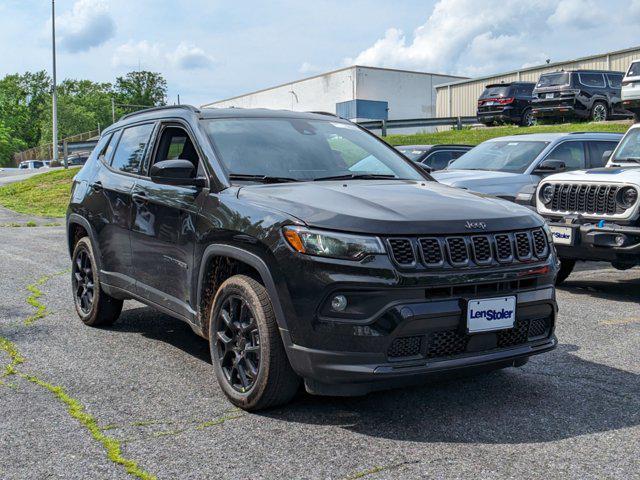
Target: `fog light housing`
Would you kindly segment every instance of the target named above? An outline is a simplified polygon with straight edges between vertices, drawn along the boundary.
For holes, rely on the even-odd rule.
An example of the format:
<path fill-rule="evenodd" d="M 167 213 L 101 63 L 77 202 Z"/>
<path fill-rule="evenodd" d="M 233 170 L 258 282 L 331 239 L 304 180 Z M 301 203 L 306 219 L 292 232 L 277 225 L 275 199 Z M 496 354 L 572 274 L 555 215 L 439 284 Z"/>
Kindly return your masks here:
<path fill-rule="evenodd" d="M 347 303 L 347 298 L 343 295 L 335 295 L 331 300 L 331 309 L 334 311 L 338 312 L 342 312 L 346 309 L 348 302 Z"/>
<path fill-rule="evenodd" d="M 616 245 L 619 246 L 623 246 L 625 243 L 625 236 L 623 235 L 616 235 L 615 240 Z"/>

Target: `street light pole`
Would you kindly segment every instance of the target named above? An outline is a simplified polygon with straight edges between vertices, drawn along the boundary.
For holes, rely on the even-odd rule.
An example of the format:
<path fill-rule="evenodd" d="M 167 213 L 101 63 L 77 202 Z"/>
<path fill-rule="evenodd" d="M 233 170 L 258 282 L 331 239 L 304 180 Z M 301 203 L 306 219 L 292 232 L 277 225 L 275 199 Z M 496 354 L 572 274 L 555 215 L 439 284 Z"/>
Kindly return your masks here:
<path fill-rule="evenodd" d="M 53 82 L 52 91 L 52 129 L 53 139 L 52 137 L 53 145 L 53 159 L 54 163 L 58 163 L 58 129 L 57 106 L 57 89 L 56 66 L 56 51 L 55 28 L 55 0 L 52 0 L 52 51 L 53 69 L 52 78 Z M 66 156 L 64 162 L 64 167 L 67 168 Z"/>

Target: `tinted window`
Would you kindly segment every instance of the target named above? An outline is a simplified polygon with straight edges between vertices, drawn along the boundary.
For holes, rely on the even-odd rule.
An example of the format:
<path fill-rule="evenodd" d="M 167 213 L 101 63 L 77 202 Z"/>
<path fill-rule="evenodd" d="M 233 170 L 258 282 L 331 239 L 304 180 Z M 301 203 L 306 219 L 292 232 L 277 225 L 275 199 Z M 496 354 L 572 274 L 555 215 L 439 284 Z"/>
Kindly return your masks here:
<path fill-rule="evenodd" d="M 138 173 L 143 160 L 150 135 L 153 129 L 153 124 L 145 124 L 133 127 L 126 128 L 123 132 L 113 157 L 111 164 L 113 168 L 126 172 L 133 173 Z"/>
<path fill-rule="evenodd" d="M 509 95 L 509 86 L 498 86 L 496 87 L 492 87 L 486 88 L 483 92 L 480 97 L 481 99 L 488 98 L 492 98 L 505 97 Z"/>
<path fill-rule="evenodd" d="M 451 151 L 438 151 L 433 153 L 426 158 L 423 163 L 429 166 L 434 170 L 440 170 L 446 168 L 449 163 L 453 158 Z"/>
<path fill-rule="evenodd" d="M 609 84 L 610 88 L 621 88 L 622 76 L 623 75 L 617 74 L 606 74 Z"/>
<path fill-rule="evenodd" d="M 539 155 L 548 143 L 540 141 L 487 141 L 477 146 L 466 153 L 452 163 L 448 168 L 449 170 L 456 169 L 501 171 L 517 173 L 523 173 Z"/>
<path fill-rule="evenodd" d="M 359 174 L 381 174 L 406 179 L 425 180 L 396 150 L 349 123 L 299 118 L 244 118 L 240 119 L 219 119 L 203 121 L 205 128 L 225 167 L 232 174 L 258 175 L 284 177 L 300 180 L 310 180 L 331 176 Z"/>
<path fill-rule="evenodd" d="M 587 143 L 589 150 L 591 167 L 600 167 L 605 165 L 608 159 L 603 159 L 603 154 L 608 151 L 611 153 L 614 151 L 618 143 L 619 142 L 592 141 Z"/>
<path fill-rule="evenodd" d="M 114 142 L 111 142 L 112 134 L 107 134 L 100 139 L 97 144 L 94 150 L 96 157 L 102 161 L 104 161 L 105 155 L 107 148 Z M 111 151 L 113 148 L 111 146 Z M 92 151 L 92 155 L 94 154 Z"/>
<path fill-rule="evenodd" d="M 568 86 L 570 79 L 570 74 L 567 72 L 559 72 L 557 73 L 545 74 L 541 75 L 537 84 L 537 88 L 543 88 L 559 86 Z"/>
<path fill-rule="evenodd" d="M 630 66 L 626 76 L 631 77 L 640 76 L 640 62 L 633 62 Z"/>
<path fill-rule="evenodd" d="M 529 97 L 532 95 L 533 85 L 529 86 L 518 86 L 517 89 L 517 95 L 520 97 Z"/>
<path fill-rule="evenodd" d="M 604 78 L 603 74 L 589 73 L 579 73 L 578 76 L 581 84 L 588 87 L 605 87 Z"/>
<path fill-rule="evenodd" d="M 548 157 L 550 159 L 559 160 L 564 162 L 568 170 L 582 169 L 586 167 L 584 148 L 583 142 L 573 141 L 569 142 L 565 142 L 555 148 Z"/>
<path fill-rule="evenodd" d="M 185 130 L 179 127 L 168 127 L 163 130 L 162 135 L 158 144 L 158 148 L 153 163 L 160 161 L 179 159 L 188 160 L 192 162 L 197 172 L 199 161 L 199 157 L 195 148 L 189 136 Z"/>

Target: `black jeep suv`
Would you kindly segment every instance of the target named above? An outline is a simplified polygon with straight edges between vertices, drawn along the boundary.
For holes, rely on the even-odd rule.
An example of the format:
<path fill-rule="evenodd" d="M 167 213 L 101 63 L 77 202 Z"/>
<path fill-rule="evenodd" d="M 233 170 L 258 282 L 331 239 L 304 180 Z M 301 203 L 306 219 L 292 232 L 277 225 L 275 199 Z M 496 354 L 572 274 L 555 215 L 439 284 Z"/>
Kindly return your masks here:
<path fill-rule="evenodd" d="M 477 103 L 477 117 L 479 122 L 484 124 L 490 126 L 496 123 L 513 123 L 525 126 L 532 126 L 535 122 L 531 107 L 532 93 L 536 83 L 524 82 L 513 82 L 509 83 L 491 84 L 486 86 Z"/>
<path fill-rule="evenodd" d="M 83 322 L 91 326 L 109 325 L 118 318 L 125 299 L 135 299 L 188 323 L 197 334 L 209 339 L 213 366 L 222 390 L 234 404 L 251 411 L 289 401 L 303 380 L 307 390 L 316 394 L 354 395 L 422 380 L 433 373 L 472 368 L 499 368 L 523 364 L 529 356 L 554 348 L 556 255 L 543 219 L 524 207 L 441 185 L 383 141 L 352 123 L 329 115 L 262 110 L 204 109 L 183 106 L 159 108 L 128 115 L 104 131 L 95 150 L 74 180 L 67 220 L 69 250 L 72 257 L 72 285 L 76 310 Z"/>
<path fill-rule="evenodd" d="M 568 119 L 572 118 L 589 119 L 593 121 L 605 121 L 616 115 L 627 116 L 631 113 L 622 108 L 621 97 L 621 87 L 623 72 L 594 70 L 575 70 L 571 71 L 560 71 L 541 75 L 533 91 L 532 107 L 534 116 L 538 119 L 548 118 L 557 119 Z"/>

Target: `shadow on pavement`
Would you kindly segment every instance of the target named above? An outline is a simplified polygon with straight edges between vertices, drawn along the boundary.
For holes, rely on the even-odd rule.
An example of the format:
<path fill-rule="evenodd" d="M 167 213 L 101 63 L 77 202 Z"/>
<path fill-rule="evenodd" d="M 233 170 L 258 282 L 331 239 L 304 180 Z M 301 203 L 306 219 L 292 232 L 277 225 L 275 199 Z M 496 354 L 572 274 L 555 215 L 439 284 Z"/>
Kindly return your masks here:
<path fill-rule="evenodd" d="M 594 272 L 592 278 L 584 278 L 584 272 L 580 277 L 576 276 L 571 276 L 558 288 L 573 294 L 586 295 L 602 299 L 609 300 L 638 303 L 640 302 L 640 275 L 635 278 L 628 278 L 612 276 L 604 279 L 599 278 L 598 273 Z M 637 270 L 640 274 L 640 269 Z"/>
<path fill-rule="evenodd" d="M 579 347 L 564 344 L 548 354 L 535 357 L 523 368 L 511 368 L 477 376 L 435 381 L 422 386 L 374 393 L 364 397 L 321 397 L 301 394 L 289 405 L 259 414 L 267 417 L 289 422 L 318 425 L 331 425 L 368 436 L 415 442 L 482 443 L 492 444 L 548 442 L 582 435 L 628 428 L 640 424 L 640 375 L 582 359 L 574 353 Z M 187 324 L 145 307 L 124 311 L 114 330 L 141 334 L 147 338 L 167 343 L 206 363 L 211 363 L 207 341 L 196 335 Z"/>

